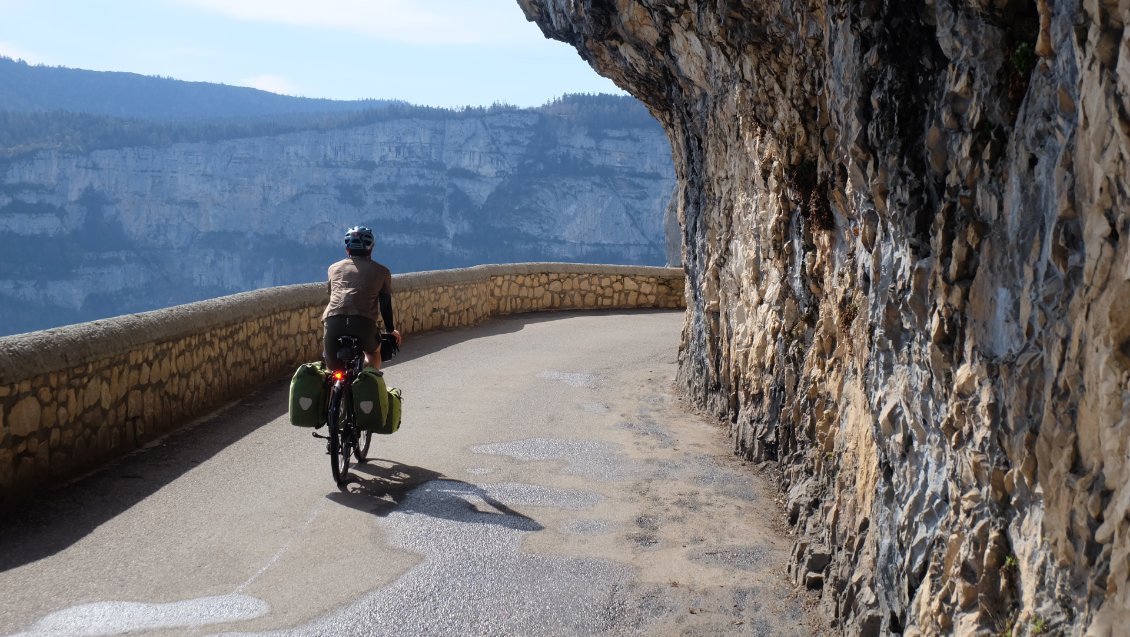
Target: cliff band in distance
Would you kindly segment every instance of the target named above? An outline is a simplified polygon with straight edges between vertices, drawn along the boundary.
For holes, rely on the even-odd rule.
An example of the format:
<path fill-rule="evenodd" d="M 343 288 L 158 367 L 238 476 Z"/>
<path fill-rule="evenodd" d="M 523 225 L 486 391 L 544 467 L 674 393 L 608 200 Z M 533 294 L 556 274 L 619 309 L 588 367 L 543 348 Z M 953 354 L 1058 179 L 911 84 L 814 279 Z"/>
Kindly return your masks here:
<path fill-rule="evenodd" d="M 599 71 L 645 102 L 671 138 L 678 182 L 674 201 L 682 227 L 688 301 L 680 379 L 700 406 L 731 422 L 736 450 L 752 459 L 779 461 L 798 538 L 793 569 L 797 581 L 817 590 L 844 634 L 1124 634 L 1130 619 L 1130 220 L 1127 210 L 1127 158 L 1130 153 L 1130 48 L 1124 34 L 1130 3 L 1110 0 L 863 0 L 855 1 L 517 0 L 547 36 L 570 43 Z"/>
<path fill-rule="evenodd" d="M 662 264 L 666 258 L 664 212 L 675 182 L 667 139 L 654 119 L 630 96 L 567 96 L 534 110 L 503 106 L 458 111 L 396 104 L 346 117 L 321 115 L 173 123 L 61 113 L 0 113 L 0 335 L 142 311 L 251 289 L 323 279 L 326 265 L 341 256 L 340 236 L 345 228 L 362 223 L 377 230 L 380 259 L 398 272 L 432 270 L 486 263 L 547 260 Z M 22 134 L 24 147 L 9 141 Z M 90 85 L 106 80 L 95 73 Z"/>

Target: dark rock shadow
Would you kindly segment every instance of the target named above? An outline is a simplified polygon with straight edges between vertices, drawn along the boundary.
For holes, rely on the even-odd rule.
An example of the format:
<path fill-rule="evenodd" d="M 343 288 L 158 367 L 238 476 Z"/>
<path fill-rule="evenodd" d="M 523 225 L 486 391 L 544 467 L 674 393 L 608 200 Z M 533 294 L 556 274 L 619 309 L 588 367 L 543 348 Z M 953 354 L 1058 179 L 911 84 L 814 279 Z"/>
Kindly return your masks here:
<path fill-rule="evenodd" d="M 493 497 L 483 488 L 473 484 L 448 478 L 434 471 L 386 460 L 371 459 L 350 468 L 350 479 L 339 491 L 328 494 L 327 498 L 336 503 L 384 518 L 394 511 L 411 515 L 424 515 L 458 522 L 498 525 L 520 531 L 541 531 L 544 526 Z M 407 495 L 419 489 L 415 498 L 408 499 Z M 476 501 L 481 502 L 484 508 L 480 508 Z"/>

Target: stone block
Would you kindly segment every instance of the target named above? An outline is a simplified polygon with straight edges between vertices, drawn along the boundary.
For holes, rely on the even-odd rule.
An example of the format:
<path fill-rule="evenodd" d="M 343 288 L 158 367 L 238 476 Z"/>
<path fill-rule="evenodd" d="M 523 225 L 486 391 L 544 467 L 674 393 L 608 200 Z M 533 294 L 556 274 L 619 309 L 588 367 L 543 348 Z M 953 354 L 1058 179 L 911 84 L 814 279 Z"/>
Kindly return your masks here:
<path fill-rule="evenodd" d="M 144 392 L 143 401 L 143 411 L 142 418 L 148 423 L 154 422 L 157 411 L 155 391 L 154 389 L 150 389 Z"/>
<path fill-rule="evenodd" d="M 80 461 L 84 461 L 90 459 L 91 455 L 90 442 L 90 437 L 87 435 L 76 436 L 74 447 L 74 457 Z"/>
<path fill-rule="evenodd" d="M 116 400 L 123 396 L 125 392 L 125 388 L 123 386 L 123 380 L 127 375 L 121 367 L 115 367 L 112 374 L 110 391 L 114 400 Z"/>
<path fill-rule="evenodd" d="M 50 458 L 50 447 L 46 444 L 42 444 L 35 450 L 35 469 L 38 476 L 45 476 L 49 475 L 51 471 Z"/>
<path fill-rule="evenodd" d="M 87 385 L 83 392 L 83 396 L 82 405 L 84 410 L 90 409 L 101 400 L 102 388 L 102 381 L 99 377 L 94 377 L 89 380 Z"/>
<path fill-rule="evenodd" d="M 35 485 L 35 462 L 33 457 L 22 456 L 15 459 L 14 466 L 13 485 L 17 487 Z"/>
<path fill-rule="evenodd" d="M 102 381 L 100 384 L 100 405 L 103 410 L 109 409 L 111 402 L 111 395 L 109 383 Z"/>
<path fill-rule="evenodd" d="M 0 490 L 7 490 L 12 484 L 14 473 L 14 464 L 15 456 L 11 450 L 0 448 Z"/>
<path fill-rule="evenodd" d="M 39 428 L 41 407 L 34 396 L 26 396 L 16 403 L 10 412 L 8 428 L 11 433 L 16 436 L 28 436 Z"/>
<path fill-rule="evenodd" d="M 50 465 L 50 475 L 54 477 L 63 476 L 72 472 L 72 466 L 71 455 L 64 451 L 53 451 L 50 455 L 49 463 Z"/>
<path fill-rule="evenodd" d="M 141 390 L 130 390 L 130 394 L 127 400 L 127 409 L 125 411 L 129 417 L 133 417 L 140 416 L 142 407 L 141 400 Z"/>

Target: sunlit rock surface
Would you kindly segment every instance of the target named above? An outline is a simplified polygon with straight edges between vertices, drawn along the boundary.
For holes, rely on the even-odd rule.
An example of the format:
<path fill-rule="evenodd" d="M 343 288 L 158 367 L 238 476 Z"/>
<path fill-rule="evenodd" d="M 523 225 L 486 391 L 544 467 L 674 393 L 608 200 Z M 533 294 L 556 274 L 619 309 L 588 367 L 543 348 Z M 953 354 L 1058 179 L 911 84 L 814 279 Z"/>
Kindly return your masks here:
<path fill-rule="evenodd" d="M 870 0 L 851 2 L 753 0 L 701 3 L 682 0 L 517 0 L 548 36 L 571 43 L 594 67 L 643 100 L 666 127 L 674 148 L 689 304 L 680 380 L 700 405 L 731 422 L 736 450 L 752 458 L 780 461 L 790 520 L 798 533 L 793 574 L 798 583 L 819 590 L 832 620 L 847 634 L 1124 634 L 1130 624 L 1130 250 L 1126 163 L 1130 144 L 1130 51 L 1123 33 L 1130 5 L 1111 1 Z"/>

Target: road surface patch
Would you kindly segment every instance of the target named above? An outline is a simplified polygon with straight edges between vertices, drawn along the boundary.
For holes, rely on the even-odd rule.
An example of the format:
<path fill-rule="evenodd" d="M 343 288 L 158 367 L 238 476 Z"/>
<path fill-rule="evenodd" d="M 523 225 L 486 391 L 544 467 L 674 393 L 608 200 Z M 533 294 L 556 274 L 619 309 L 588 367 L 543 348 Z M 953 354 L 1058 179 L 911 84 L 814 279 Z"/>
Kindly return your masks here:
<path fill-rule="evenodd" d="M 249 620 L 266 615 L 271 607 L 262 600 L 245 595 L 231 594 L 167 603 L 149 603 L 113 601 L 84 604 L 51 613 L 34 623 L 29 630 L 11 637 L 91 637 L 123 634 L 145 630 L 181 628 L 195 628 L 215 624 Z"/>
<path fill-rule="evenodd" d="M 599 383 L 599 377 L 595 374 L 580 372 L 542 371 L 537 374 L 537 378 L 562 382 L 572 387 L 579 388 L 594 389 L 598 387 Z"/>
<path fill-rule="evenodd" d="M 590 440 L 575 440 L 548 438 L 533 438 L 507 442 L 478 445 L 471 448 L 474 453 L 493 455 L 504 455 L 522 461 L 564 461 L 567 465 L 563 473 L 582 476 L 604 481 L 616 481 L 630 479 L 636 472 L 620 457 L 618 445 L 609 442 Z"/>

